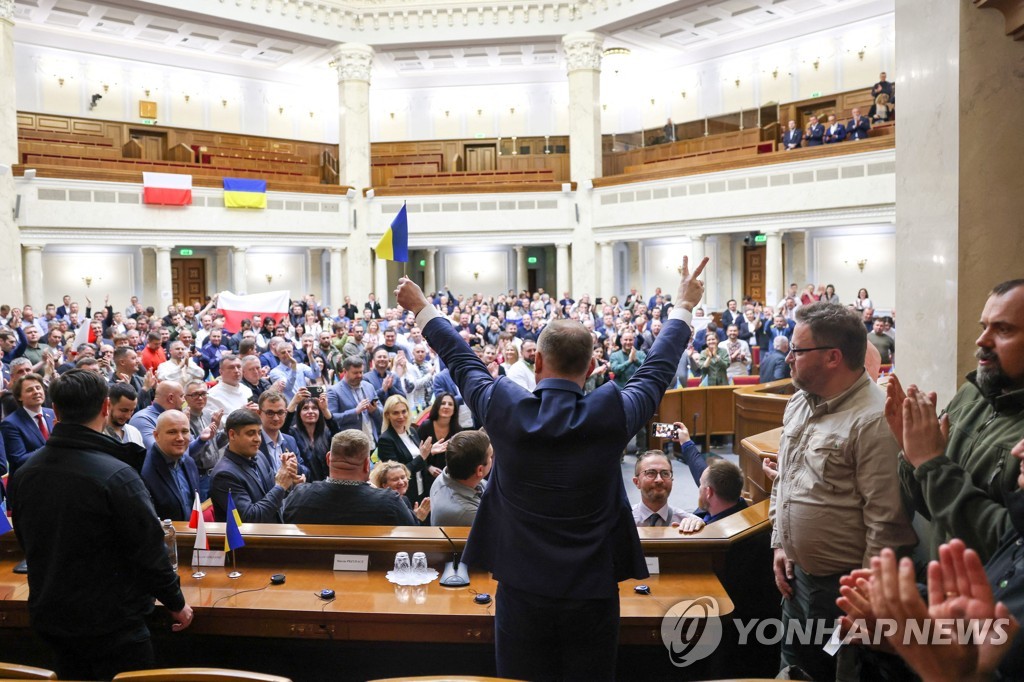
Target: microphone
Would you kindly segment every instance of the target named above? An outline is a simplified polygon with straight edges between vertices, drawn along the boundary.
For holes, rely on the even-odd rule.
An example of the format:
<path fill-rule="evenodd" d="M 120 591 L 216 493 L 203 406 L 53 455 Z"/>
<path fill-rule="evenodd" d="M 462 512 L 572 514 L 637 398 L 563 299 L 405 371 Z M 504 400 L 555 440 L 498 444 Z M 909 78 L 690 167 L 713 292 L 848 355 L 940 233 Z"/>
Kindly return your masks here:
<path fill-rule="evenodd" d="M 446 563 L 439 581 L 440 585 L 447 587 L 464 587 L 470 584 L 468 569 L 465 564 L 460 563 L 460 554 L 450 536 L 445 532 L 443 528 L 437 527 L 448 541 L 452 548 L 452 561 Z"/>

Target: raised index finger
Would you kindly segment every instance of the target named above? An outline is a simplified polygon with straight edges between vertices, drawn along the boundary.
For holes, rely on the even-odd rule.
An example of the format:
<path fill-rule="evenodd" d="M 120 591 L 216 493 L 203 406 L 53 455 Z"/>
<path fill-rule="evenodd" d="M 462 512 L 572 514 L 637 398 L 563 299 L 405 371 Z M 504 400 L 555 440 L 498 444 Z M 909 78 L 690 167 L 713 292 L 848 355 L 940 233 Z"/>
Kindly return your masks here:
<path fill-rule="evenodd" d="M 692 278 L 696 278 L 701 275 L 706 265 L 709 261 L 709 257 L 704 257 L 692 275 Z"/>

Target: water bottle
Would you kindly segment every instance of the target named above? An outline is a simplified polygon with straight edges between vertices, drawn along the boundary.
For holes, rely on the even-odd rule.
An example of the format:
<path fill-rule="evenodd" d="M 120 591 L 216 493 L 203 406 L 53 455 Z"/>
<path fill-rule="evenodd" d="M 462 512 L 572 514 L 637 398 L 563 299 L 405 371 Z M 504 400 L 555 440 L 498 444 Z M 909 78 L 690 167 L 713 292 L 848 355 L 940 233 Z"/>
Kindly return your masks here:
<path fill-rule="evenodd" d="M 176 533 L 171 519 L 166 519 L 162 521 L 165 547 L 168 559 L 173 567 L 174 571 L 178 571 L 178 559 L 176 541 Z"/>

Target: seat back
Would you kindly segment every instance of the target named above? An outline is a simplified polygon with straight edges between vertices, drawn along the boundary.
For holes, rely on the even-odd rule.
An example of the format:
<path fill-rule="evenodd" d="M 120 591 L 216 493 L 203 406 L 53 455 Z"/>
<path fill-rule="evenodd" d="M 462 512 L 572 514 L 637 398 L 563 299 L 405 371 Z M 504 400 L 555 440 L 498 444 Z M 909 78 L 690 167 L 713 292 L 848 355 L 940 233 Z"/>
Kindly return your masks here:
<path fill-rule="evenodd" d="M 273 675 L 230 669 L 208 668 L 166 668 L 125 672 L 119 674 L 113 679 L 117 682 L 131 681 L 136 682 L 291 682 L 290 678 Z"/>
<path fill-rule="evenodd" d="M 57 680 L 56 672 L 46 669 L 13 663 L 0 662 L 0 679 L 25 680 Z"/>
<path fill-rule="evenodd" d="M 732 377 L 732 381 L 733 385 L 755 385 L 761 383 L 759 376 L 755 375 L 749 375 L 747 376 L 738 376 Z"/>

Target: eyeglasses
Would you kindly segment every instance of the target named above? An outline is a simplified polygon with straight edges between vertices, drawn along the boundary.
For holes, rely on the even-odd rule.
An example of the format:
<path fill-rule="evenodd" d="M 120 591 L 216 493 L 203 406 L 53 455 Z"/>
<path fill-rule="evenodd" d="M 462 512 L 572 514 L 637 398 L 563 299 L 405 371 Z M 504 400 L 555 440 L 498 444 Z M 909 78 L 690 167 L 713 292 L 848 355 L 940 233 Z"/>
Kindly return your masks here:
<path fill-rule="evenodd" d="M 199 392 L 194 392 L 186 394 L 186 397 L 191 398 L 201 398 L 199 397 L 205 398 L 209 395 L 207 391 L 197 391 Z"/>
<path fill-rule="evenodd" d="M 654 480 L 659 476 L 664 480 L 671 480 L 673 477 L 673 472 L 669 470 L 661 470 L 649 469 L 641 472 L 641 474 L 645 479 Z"/>
<path fill-rule="evenodd" d="M 790 353 L 796 356 L 801 354 L 814 351 L 835 349 L 837 347 L 831 346 L 826 346 L 806 348 L 799 348 L 795 346 L 790 346 L 789 354 Z"/>
<path fill-rule="evenodd" d="M 287 410 L 264 410 L 260 413 L 272 417 L 283 417 L 287 414 Z"/>

